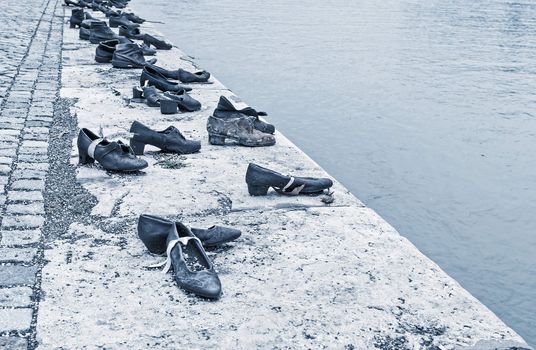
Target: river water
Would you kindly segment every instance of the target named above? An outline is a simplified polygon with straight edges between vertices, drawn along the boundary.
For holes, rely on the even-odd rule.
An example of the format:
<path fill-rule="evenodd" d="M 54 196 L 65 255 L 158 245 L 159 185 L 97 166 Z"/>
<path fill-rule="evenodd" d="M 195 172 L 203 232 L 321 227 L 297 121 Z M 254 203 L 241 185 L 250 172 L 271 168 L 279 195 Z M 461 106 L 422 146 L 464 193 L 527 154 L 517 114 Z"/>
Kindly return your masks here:
<path fill-rule="evenodd" d="M 299 1 L 219 0 L 133 0 L 132 7 L 146 18 L 163 21 L 167 25 L 155 25 L 160 31 L 252 106 L 269 112 L 272 123 L 370 207 L 374 209 L 531 344 L 536 343 L 536 2 L 492 1 L 386 0 L 382 1 L 308 0 Z"/>

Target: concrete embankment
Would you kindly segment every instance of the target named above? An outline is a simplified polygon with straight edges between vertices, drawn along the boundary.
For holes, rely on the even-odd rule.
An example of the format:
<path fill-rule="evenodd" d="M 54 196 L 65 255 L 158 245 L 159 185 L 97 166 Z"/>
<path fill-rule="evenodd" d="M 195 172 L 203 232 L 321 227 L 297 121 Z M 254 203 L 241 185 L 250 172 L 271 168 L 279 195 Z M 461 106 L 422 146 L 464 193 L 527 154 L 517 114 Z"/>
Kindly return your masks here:
<path fill-rule="evenodd" d="M 274 193 L 264 197 L 249 197 L 244 179 L 248 162 L 254 162 L 285 173 L 307 176 L 330 176 L 279 132 L 276 146 L 265 148 L 209 146 L 205 124 L 221 95 L 229 96 L 239 107 L 247 105 L 215 78 L 213 84 L 195 84 L 191 95 L 203 104 L 202 111 L 164 116 L 158 110 L 130 102 L 131 88 L 139 82 L 140 69 L 122 70 L 94 62 L 95 45 L 78 39 L 78 32 L 64 24 L 60 97 L 56 103 L 48 153 L 58 154 L 51 159 L 45 198 L 47 213 L 39 292 L 41 296 L 35 310 L 35 344 L 44 349 L 116 348 L 213 348 L 236 349 L 270 348 L 411 349 L 500 349 L 529 348 L 520 337 L 381 218 L 335 181 L 335 202 L 326 206 L 318 197 L 282 197 Z M 207 301 L 185 293 L 176 286 L 172 276 L 146 267 L 160 259 L 148 253 L 136 234 L 136 220 L 143 213 L 165 216 L 198 228 L 219 224 L 240 228 L 244 234 L 239 240 L 208 252 L 220 276 L 224 291 L 220 301 Z M 164 155 L 149 146 L 144 157 L 151 165 L 139 174 L 108 173 L 98 166 L 77 166 L 76 128 L 102 129 L 104 135 L 127 131 L 135 119 L 159 131 L 173 124 L 188 137 L 202 140 L 201 153 L 185 156 Z M 174 49 L 157 53 L 158 65 L 168 68 L 198 69 L 182 51 Z M 143 24 L 142 31 L 156 33 L 150 25 Z M 68 19 L 71 10 L 65 8 L 64 21 Z"/>

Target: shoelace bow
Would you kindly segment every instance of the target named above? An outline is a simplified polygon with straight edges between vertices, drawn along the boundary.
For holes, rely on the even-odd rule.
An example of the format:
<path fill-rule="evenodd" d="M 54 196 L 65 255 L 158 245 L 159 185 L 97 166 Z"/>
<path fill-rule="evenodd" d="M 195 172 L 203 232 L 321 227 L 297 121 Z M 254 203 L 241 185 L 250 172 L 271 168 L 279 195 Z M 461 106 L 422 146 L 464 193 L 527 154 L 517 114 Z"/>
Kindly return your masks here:
<path fill-rule="evenodd" d="M 182 245 L 186 246 L 190 240 L 196 240 L 201 243 L 199 239 L 196 237 L 180 237 L 180 238 L 173 240 L 169 242 L 166 251 L 166 260 L 162 262 L 147 266 L 153 268 L 164 266 L 163 270 L 161 271 L 164 275 L 168 272 L 171 267 L 171 257 L 170 257 L 172 249 L 179 243 L 184 244 Z"/>

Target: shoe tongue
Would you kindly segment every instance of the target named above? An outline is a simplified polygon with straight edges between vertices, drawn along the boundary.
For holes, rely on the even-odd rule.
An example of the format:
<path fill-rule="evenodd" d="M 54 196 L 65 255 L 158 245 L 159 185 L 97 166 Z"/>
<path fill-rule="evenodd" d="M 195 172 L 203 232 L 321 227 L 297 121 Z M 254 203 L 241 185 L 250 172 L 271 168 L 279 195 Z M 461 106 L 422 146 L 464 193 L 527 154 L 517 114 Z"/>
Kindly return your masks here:
<path fill-rule="evenodd" d="M 221 96 L 219 101 L 218 104 L 217 109 L 223 111 L 236 111 L 236 109 L 232 103 L 224 96 Z"/>
<path fill-rule="evenodd" d="M 185 139 L 185 138 L 182 134 L 177 128 L 173 126 L 170 126 L 164 130 L 164 133 L 169 134 L 174 133 L 178 134 L 181 138 Z"/>
<path fill-rule="evenodd" d="M 131 147 L 125 144 L 121 141 L 120 140 L 116 142 L 115 142 L 119 147 L 122 152 L 125 153 L 132 155 L 134 155 L 134 153 Z"/>

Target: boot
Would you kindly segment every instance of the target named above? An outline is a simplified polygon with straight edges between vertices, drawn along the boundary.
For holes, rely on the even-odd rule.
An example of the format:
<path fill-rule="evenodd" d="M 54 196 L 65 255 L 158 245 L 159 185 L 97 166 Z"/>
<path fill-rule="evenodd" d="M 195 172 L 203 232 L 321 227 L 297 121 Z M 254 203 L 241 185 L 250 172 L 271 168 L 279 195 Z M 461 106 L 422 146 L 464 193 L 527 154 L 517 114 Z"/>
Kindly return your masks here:
<path fill-rule="evenodd" d="M 99 44 L 101 41 L 105 41 L 109 40 L 116 39 L 120 41 L 120 43 L 132 43 L 129 39 L 118 35 L 110 28 L 103 23 L 96 23 L 91 25 L 93 26 L 90 31 L 90 35 L 89 39 L 91 43 L 95 44 Z"/>
<path fill-rule="evenodd" d="M 255 118 L 254 123 L 254 128 L 262 132 L 272 134 L 275 132 L 275 128 L 273 125 L 260 120 L 259 116 L 264 116 L 268 115 L 264 112 L 257 112 L 254 108 L 249 107 L 239 110 L 231 103 L 228 98 L 224 96 L 220 96 L 220 98 L 217 107 L 213 113 L 214 116 L 220 118 L 235 118 L 245 116 L 250 116 Z"/>
<path fill-rule="evenodd" d="M 321 193 L 325 190 L 333 186 L 332 180 L 325 178 L 299 177 L 287 176 L 252 163 L 250 163 L 246 173 L 246 181 L 250 195 L 255 196 L 266 195 L 270 187 L 274 188 L 278 193 L 287 195 L 310 194 L 316 194 Z"/>
<path fill-rule="evenodd" d="M 100 42 L 96 49 L 95 60 L 96 62 L 103 63 L 108 63 L 112 61 L 113 55 L 116 49 L 116 47 L 120 42 L 120 41 L 116 39 L 111 39 L 113 40 L 104 41 Z"/>
<path fill-rule="evenodd" d="M 189 140 L 186 139 L 179 130 L 172 126 L 169 127 L 162 131 L 155 131 L 136 121 L 134 121 L 129 131 L 134 135 L 130 141 L 130 145 L 136 154 L 143 154 L 145 145 L 151 145 L 161 149 L 162 152 L 182 154 L 190 154 L 200 151 L 201 145 L 199 141 Z"/>
<path fill-rule="evenodd" d="M 72 14 L 69 20 L 70 24 L 70 28 L 76 28 L 77 26 L 80 27 L 83 21 L 87 19 L 94 19 L 90 14 L 85 12 L 82 8 L 76 8 L 72 10 Z"/>
<path fill-rule="evenodd" d="M 145 60 L 142 49 L 138 45 L 134 43 L 128 43 L 124 44 L 120 44 L 116 46 L 116 50 L 113 54 L 112 63 L 113 67 L 118 68 L 142 68 L 148 64 L 156 62 L 156 59 L 152 59 L 148 61 Z"/>
<path fill-rule="evenodd" d="M 207 123 L 207 130 L 209 134 L 209 143 L 213 145 L 225 145 L 225 140 L 230 139 L 234 140 L 239 144 L 245 146 L 252 147 L 271 146 L 275 144 L 275 138 L 273 135 L 260 132 L 254 128 L 254 118 L 252 117 L 246 116 L 238 118 L 218 118 L 214 116 L 210 116 Z"/>

